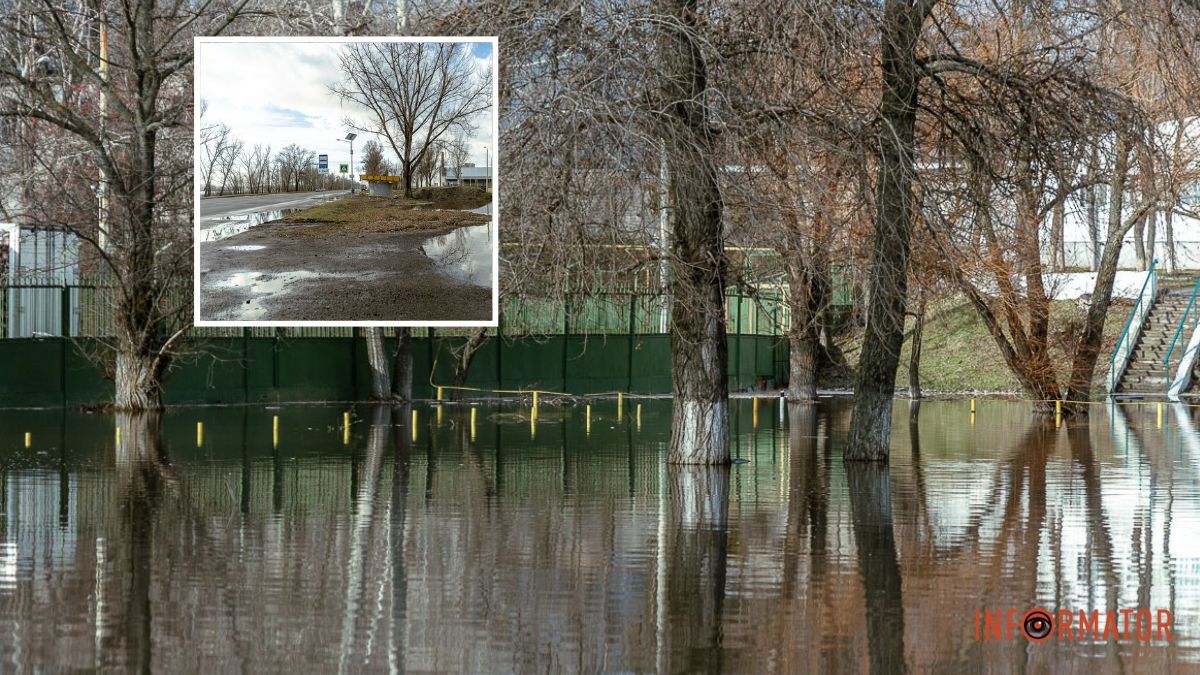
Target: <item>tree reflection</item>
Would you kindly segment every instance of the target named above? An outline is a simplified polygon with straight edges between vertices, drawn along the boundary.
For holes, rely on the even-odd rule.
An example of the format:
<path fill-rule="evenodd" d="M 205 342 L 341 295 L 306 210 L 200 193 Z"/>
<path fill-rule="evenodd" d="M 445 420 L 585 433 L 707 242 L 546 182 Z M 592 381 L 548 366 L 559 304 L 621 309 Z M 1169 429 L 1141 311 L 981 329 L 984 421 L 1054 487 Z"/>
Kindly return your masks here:
<path fill-rule="evenodd" d="M 390 535 L 391 544 L 389 566 L 392 576 L 392 598 L 389 653 L 389 664 L 391 672 L 406 672 L 406 642 L 408 583 L 406 559 L 406 532 L 407 500 L 411 463 L 411 403 L 393 407 L 393 420 L 399 422 L 392 426 L 394 445 L 393 480 L 391 500 Z"/>
<path fill-rule="evenodd" d="M 101 642 L 101 657 L 122 642 L 124 649 L 124 669 L 146 673 L 151 671 L 152 649 L 152 604 L 151 599 L 153 535 L 156 516 L 164 488 L 178 483 L 163 453 L 161 441 L 161 416 L 155 412 L 141 413 L 117 413 L 115 421 L 121 437 L 116 444 L 116 462 L 119 502 L 119 514 L 116 536 L 108 540 L 116 543 L 103 554 L 110 558 L 114 569 L 124 572 L 111 575 L 113 580 L 126 580 L 116 588 L 97 589 L 97 595 L 103 597 L 105 622 L 112 622 L 114 633 L 108 634 Z M 96 622 L 101 622 L 99 608 Z"/>
<path fill-rule="evenodd" d="M 864 588 L 870 673 L 902 673 L 906 671 L 904 643 L 904 616 L 901 592 L 901 578 L 896 549 L 892 516 L 890 474 L 887 464 L 868 462 L 847 462 L 845 466 L 850 502 L 851 516 L 860 573 Z"/>
<path fill-rule="evenodd" d="M 717 465 L 677 465 L 663 471 L 670 485 L 665 504 L 665 527 L 659 534 L 665 537 L 658 563 L 665 566 L 665 607 L 659 607 L 661 626 L 660 658 L 669 658 L 667 663 L 659 662 L 659 670 L 673 672 L 720 671 L 722 667 L 720 650 L 722 610 L 724 602 L 727 559 L 730 467 Z"/>

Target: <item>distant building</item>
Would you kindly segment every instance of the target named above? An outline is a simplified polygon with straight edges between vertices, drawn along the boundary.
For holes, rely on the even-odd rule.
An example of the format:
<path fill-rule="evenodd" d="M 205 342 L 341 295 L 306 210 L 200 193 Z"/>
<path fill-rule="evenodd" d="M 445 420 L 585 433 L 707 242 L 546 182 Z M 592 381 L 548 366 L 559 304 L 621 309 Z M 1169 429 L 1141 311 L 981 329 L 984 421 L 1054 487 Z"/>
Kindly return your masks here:
<path fill-rule="evenodd" d="M 465 165 L 459 168 L 447 166 L 444 170 L 444 184 L 448 186 L 458 186 L 456 185 L 483 187 L 492 190 L 492 167 L 476 167 L 472 165 Z"/>

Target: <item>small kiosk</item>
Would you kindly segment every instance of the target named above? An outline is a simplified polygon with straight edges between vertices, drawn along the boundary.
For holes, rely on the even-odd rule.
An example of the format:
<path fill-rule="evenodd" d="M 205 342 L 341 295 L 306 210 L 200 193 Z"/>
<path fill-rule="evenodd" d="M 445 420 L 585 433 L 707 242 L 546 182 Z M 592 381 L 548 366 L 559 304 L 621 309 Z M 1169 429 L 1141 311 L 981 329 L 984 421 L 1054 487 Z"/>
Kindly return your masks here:
<path fill-rule="evenodd" d="M 402 180 L 400 176 L 380 175 L 363 175 L 359 178 L 368 182 L 369 196 L 390 196 L 392 191 L 393 185 L 399 184 Z"/>

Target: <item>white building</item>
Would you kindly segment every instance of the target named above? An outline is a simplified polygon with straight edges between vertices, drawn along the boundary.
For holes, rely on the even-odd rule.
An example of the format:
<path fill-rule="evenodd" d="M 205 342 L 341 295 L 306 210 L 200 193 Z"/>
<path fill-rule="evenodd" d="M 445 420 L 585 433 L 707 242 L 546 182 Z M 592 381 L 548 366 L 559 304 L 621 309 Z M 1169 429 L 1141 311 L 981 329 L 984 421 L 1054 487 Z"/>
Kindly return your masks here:
<path fill-rule="evenodd" d="M 463 167 L 448 167 L 444 168 L 443 184 L 449 186 L 470 186 L 483 187 L 488 190 L 492 190 L 492 167 L 480 167 L 463 165 Z"/>

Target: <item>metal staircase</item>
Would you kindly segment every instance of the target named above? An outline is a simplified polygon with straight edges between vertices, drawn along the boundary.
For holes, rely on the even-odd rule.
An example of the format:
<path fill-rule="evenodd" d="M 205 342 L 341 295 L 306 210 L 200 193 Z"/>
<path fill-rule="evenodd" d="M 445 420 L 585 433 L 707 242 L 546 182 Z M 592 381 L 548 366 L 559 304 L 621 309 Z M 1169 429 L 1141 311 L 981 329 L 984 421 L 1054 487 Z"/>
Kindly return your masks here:
<path fill-rule="evenodd" d="M 1184 290 L 1158 294 L 1156 264 L 1152 264 L 1142 288 L 1113 352 L 1108 379 L 1109 395 L 1169 397 L 1175 401 L 1200 376 L 1200 359 L 1195 358 L 1200 349 L 1200 336 L 1197 332 L 1200 308 L 1196 301 L 1200 286 L 1199 279 L 1188 296 Z"/>
<path fill-rule="evenodd" d="M 1119 380 L 1115 393 L 1124 394 L 1164 395 L 1176 373 L 1169 372 L 1164 360 L 1172 349 L 1172 342 L 1177 339 L 1178 329 L 1189 304 L 1188 295 L 1163 294 L 1154 301 L 1141 328 L 1141 333 L 1136 342 L 1124 371 Z"/>

